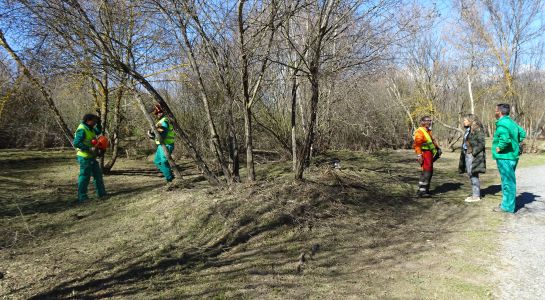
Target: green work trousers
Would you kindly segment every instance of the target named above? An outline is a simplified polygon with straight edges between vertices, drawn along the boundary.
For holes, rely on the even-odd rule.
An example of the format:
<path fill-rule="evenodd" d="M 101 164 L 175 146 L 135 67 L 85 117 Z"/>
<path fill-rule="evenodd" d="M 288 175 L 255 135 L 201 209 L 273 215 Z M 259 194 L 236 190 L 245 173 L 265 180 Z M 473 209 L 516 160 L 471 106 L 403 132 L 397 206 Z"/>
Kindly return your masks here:
<path fill-rule="evenodd" d="M 80 171 L 78 179 L 78 202 L 82 202 L 88 200 L 88 196 L 87 194 L 89 181 L 91 176 L 94 178 L 94 183 L 97 195 L 100 197 L 106 196 L 106 192 L 103 180 L 102 170 L 101 170 L 99 165 L 95 158 L 84 158 L 78 155 L 77 159 L 79 163 L 80 167 Z"/>
<path fill-rule="evenodd" d="M 502 210 L 508 212 L 513 213 L 515 212 L 516 198 L 516 178 L 515 173 L 518 162 L 518 160 L 500 159 L 496 159 L 497 165 L 500 174 L 502 185 L 502 201 L 500 206 Z"/>
<path fill-rule="evenodd" d="M 170 166 L 166 155 L 163 150 L 163 147 L 160 145 L 158 145 L 155 155 L 154 159 L 154 163 L 162 173 L 164 176 L 167 182 L 171 182 L 174 178 L 174 176 Z M 170 155 L 173 152 L 174 148 L 174 144 L 168 144 L 166 145 L 165 145 Z"/>

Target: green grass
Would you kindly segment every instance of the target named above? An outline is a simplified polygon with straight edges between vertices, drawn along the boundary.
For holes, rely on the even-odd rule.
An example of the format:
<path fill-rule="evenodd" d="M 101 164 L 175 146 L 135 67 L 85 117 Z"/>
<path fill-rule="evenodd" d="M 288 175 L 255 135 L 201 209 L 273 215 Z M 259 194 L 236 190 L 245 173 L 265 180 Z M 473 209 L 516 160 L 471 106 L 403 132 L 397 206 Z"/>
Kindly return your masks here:
<path fill-rule="evenodd" d="M 499 193 L 487 195 L 482 202 L 470 204 L 462 202 L 469 192 L 468 178 L 457 173 L 458 154 L 448 152 L 439 162 L 433 179 L 436 196 L 431 199 L 414 199 L 419 169 L 410 151 L 383 151 L 372 154 L 338 150 L 315 158 L 303 183 L 293 184 L 290 161 L 258 165 L 257 171 L 259 182 L 226 188 L 210 187 L 204 182 L 193 183 L 191 188 L 168 192 L 163 189 L 163 180 L 154 174 L 152 162 L 123 160 L 116 164 L 117 175 L 105 177 L 106 187 L 112 196 L 105 201 L 94 200 L 83 206 L 75 206 L 75 182 L 78 170 L 72 152 L 49 153 L 37 152 L 0 153 L 0 188 L 10 192 L 0 197 L 0 247 L 1 271 L 7 275 L 0 282 L 0 292 L 10 298 L 47 297 L 56 299 L 98 297 L 153 299 L 178 298 L 210 298 L 215 299 L 254 298 L 299 299 L 314 298 L 489 299 L 493 292 L 493 277 L 489 268 L 497 248 L 497 229 L 503 222 L 503 217 L 489 211 L 499 200 Z M 483 179 L 483 187 L 494 191 L 499 181 L 492 169 Z M 297 273 L 298 258 L 305 252 L 307 260 Z M 329 168 L 333 158 L 341 161 L 341 170 Z M 319 250 L 310 258 L 312 245 L 319 245 Z M 194 169 L 184 168 L 187 174 L 196 173 Z"/>

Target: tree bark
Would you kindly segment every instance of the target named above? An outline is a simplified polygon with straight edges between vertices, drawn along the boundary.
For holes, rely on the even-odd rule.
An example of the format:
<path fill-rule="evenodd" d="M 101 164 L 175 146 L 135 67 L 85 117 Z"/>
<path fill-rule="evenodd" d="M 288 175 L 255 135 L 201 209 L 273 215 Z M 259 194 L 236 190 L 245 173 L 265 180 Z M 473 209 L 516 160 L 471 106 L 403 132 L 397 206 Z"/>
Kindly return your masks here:
<path fill-rule="evenodd" d="M 298 150 L 297 143 L 296 129 L 297 107 L 297 93 L 298 87 L 297 76 L 298 70 L 296 67 L 293 72 L 292 80 L 291 95 L 291 131 L 292 153 L 292 166 L 294 173 L 297 168 L 297 148 Z"/>
<path fill-rule="evenodd" d="M 239 156 L 238 141 L 236 133 L 236 128 L 234 120 L 232 105 L 234 104 L 231 102 L 228 109 L 228 119 L 229 141 L 229 154 L 231 161 L 231 171 L 233 175 L 233 180 L 236 182 L 240 182 L 240 161 Z"/>
<path fill-rule="evenodd" d="M 468 90 L 470 98 L 470 100 L 471 114 L 475 114 L 475 108 L 473 95 L 472 90 L 472 84 L 471 79 L 469 73 L 467 75 Z"/>
<path fill-rule="evenodd" d="M 116 100 L 114 108 L 113 124 L 110 137 L 110 141 L 112 145 L 112 155 L 110 161 L 103 166 L 103 172 L 107 173 L 110 172 L 114 165 L 118 156 L 119 146 L 119 128 L 121 121 L 121 103 L 124 93 L 124 82 L 118 89 L 116 95 Z"/>
<path fill-rule="evenodd" d="M 109 78 L 107 70 L 106 63 L 103 63 L 103 72 L 102 84 L 100 84 L 101 91 L 100 114 L 102 130 L 102 134 L 105 135 L 109 131 L 108 124 L 109 100 Z M 99 158 L 99 164 L 102 170 L 104 170 L 104 156 Z"/>

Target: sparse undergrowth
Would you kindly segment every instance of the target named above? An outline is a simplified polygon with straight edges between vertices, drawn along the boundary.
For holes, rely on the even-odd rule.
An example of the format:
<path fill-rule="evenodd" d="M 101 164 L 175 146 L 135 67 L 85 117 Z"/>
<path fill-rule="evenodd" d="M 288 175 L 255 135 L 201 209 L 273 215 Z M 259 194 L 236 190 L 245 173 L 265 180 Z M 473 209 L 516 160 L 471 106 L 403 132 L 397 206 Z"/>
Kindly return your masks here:
<path fill-rule="evenodd" d="M 226 188 L 210 187 L 187 176 L 192 187 L 168 192 L 148 161 L 120 161 L 118 171 L 105 179 L 110 196 L 106 201 L 96 200 L 84 206 L 74 206 L 76 164 L 71 153 L 19 153 L 0 156 L 2 170 L 0 174 L 1 200 L 0 233 L 2 238 L 0 253 L 1 264 L 0 294 L 8 298 L 33 298 L 71 299 L 110 297 L 117 298 L 343 298 L 492 298 L 494 283 L 489 267 L 496 249 L 496 230 L 503 218 L 491 213 L 490 208 L 499 200 L 497 180 L 493 173 L 483 176 L 486 199 L 470 206 L 462 201 L 469 190 L 466 178 L 456 173 L 457 154 L 448 154 L 438 163 L 434 181 L 436 196 L 430 200 L 413 198 L 418 172 L 411 154 L 405 151 L 370 154 L 339 151 L 316 159 L 303 183 L 292 184 L 289 162 L 265 164 L 258 169 L 259 182 Z M 341 169 L 331 169 L 331 159 L 341 160 Z M 195 170 L 187 168 L 185 174 L 195 174 Z M 25 160 L 18 160 L 16 155 L 25 155 Z"/>

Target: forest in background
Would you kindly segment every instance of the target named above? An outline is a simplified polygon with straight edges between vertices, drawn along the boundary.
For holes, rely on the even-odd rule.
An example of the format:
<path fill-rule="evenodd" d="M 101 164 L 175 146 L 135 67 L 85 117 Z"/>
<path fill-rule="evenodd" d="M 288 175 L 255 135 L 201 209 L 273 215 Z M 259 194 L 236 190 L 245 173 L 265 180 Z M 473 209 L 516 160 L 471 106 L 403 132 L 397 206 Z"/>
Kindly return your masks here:
<path fill-rule="evenodd" d="M 492 0 L 449 1 L 447 16 L 443 7 L 420 1 L 388 0 L 261 1 L 99 0 L 82 1 L 72 0 L 1 0 L 0 10 L 0 148 L 45 148 L 70 146 L 70 139 L 83 114 L 93 112 L 102 117 L 102 125 L 112 142 L 110 154 L 101 163 L 106 172 L 112 168 L 118 156 L 132 156 L 151 152 L 153 147 L 144 133 L 151 127 L 146 117 L 154 103 L 160 103 L 174 122 L 177 139 L 176 157 L 190 157 L 210 183 L 240 181 L 241 167 L 248 181 L 255 180 L 254 163 L 264 160 L 292 160 L 296 180 L 301 179 L 312 155 L 332 149 L 346 149 L 372 151 L 385 148 L 409 148 L 412 142 L 412 133 L 422 115 L 432 115 L 435 121 L 434 131 L 444 148 L 458 148 L 462 133 L 461 118 L 469 112 L 480 117 L 490 137 L 494 129 L 493 105 L 503 102 L 512 104 L 514 118 L 530 133 L 527 151 L 536 151 L 533 141 L 543 135 L 545 110 L 543 60 L 544 34 L 544 2 L 539 0 L 496 1 Z"/>

